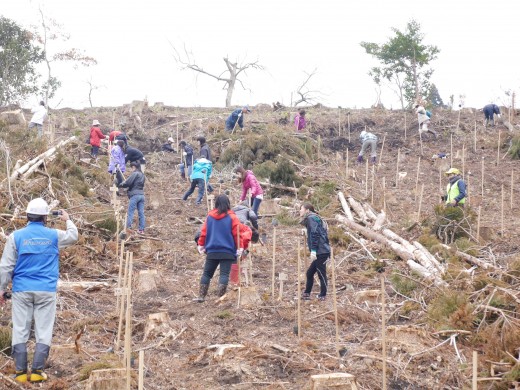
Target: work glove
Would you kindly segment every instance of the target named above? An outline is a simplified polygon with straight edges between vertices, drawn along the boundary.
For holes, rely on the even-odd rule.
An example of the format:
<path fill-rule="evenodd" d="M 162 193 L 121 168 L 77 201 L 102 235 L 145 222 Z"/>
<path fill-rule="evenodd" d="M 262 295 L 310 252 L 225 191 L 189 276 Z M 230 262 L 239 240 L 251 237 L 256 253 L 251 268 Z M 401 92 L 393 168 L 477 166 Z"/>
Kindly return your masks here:
<path fill-rule="evenodd" d="M 239 248 L 236 253 L 237 258 L 238 257 L 241 257 L 244 251 L 244 249 L 243 248 Z"/>
<path fill-rule="evenodd" d="M 183 156 L 187 156 L 187 153 L 185 152 L 183 152 Z"/>
<path fill-rule="evenodd" d="M 204 254 L 206 251 L 204 246 L 199 246 L 201 245 L 197 246 L 197 251 L 198 249 L 199 254 Z"/>
<path fill-rule="evenodd" d="M 317 256 L 316 251 L 311 251 L 310 256 L 310 258 L 311 262 L 317 259 Z"/>
<path fill-rule="evenodd" d="M 307 229 L 303 228 L 301 230 L 301 235 L 304 236 L 307 234 Z"/>

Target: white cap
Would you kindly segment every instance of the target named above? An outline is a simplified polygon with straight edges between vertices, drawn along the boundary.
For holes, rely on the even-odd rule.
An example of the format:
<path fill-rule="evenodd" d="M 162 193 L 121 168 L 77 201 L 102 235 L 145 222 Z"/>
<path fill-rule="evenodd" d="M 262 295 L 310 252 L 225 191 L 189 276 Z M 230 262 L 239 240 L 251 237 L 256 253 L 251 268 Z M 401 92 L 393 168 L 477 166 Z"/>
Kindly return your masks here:
<path fill-rule="evenodd" d="M 364 130 L 360 133 L 360 137 L 364 136 L 367 132 Z"/>
<path fill-rule="evenodd" d="M 37 198 L 32 200 L 28 203 L 28 205 L 26 211 L 27 214 L 42 215 L 48 215 L 50 210 L 49 211 L 49 207 L 48 203 L 43 199 L 41 198 Z"/>
<path fill-rule="evenodd" d="M 175 140 L 171 137 L 169 137 L 168 140 L 168 142 L 173 143 L 174 141 Z"/>
<path fill-rule="evenodd" d="M 93 120 L 92 126 L 100 125 L 100 122 L 97 120 Z"/>

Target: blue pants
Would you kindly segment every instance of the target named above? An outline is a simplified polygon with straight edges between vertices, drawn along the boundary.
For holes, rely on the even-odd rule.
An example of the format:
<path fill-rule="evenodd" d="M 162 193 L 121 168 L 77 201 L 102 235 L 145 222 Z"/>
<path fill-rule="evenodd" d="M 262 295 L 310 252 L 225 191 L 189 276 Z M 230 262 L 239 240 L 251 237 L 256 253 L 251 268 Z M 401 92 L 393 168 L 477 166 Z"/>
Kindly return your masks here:
<path fill-rule="evenodd" d="M 209 284 L 217 268 L 220 263 L 220 268 L 219 285 L 227 285 L 229 281 L 229 277 L 231 269 L 231 265 L 237 260 L 227 259 L 223 260 L 213 259 L 206 259 L 204 267 L 203 274 L 201 278 L 201 284 Z"/>
<path fill-rule="evenodd" d="M 127 229 L 132 227 L 133 218 L 136 207 L 137 208 L 139 220 L 139 230 L 145 230 L 145 220 L 144 209 L 145 199 L 144 195 L 134 195 L 129 199 L 128 210 Z"/>
<path fill-rule="evenodd" d="M 252 210 L 258 217 L 258 212 L 260 204 L 262 201 L 262 199 L 256 198 L 256 197 L 252 199 Z"/>
<path fill-rule="evenodd" d="M 200 204 L 204 195 L 205 191 L 205 184 L 204 180 L 199 178 L 200 179 L 193 179 L 191 183 L 191 185 L 189 189 L 184 195 L 182 199 L 183 200 L 185 201 L 194 191 L 197 186 L 198 186 L 198 194 L 196 202 L 198 204 Z"/>

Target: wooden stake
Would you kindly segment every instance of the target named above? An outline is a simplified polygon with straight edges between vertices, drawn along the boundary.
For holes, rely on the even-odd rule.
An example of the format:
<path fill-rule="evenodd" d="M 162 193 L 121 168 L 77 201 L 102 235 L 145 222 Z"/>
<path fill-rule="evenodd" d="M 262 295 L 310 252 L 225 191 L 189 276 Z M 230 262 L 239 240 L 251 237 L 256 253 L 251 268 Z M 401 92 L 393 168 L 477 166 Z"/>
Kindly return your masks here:
<path fill-rule="evenodd" d="M 350 116 L 350 111 L 347 115 L 348 132 L 348 141 L 350 144 L 351 140 L 351 133 Z"/>
<path fill-rule="evenodd" d="M 383 177 L 383 185 L 382 183 L 383 189 L 383 209 L 386 215 L 386 179 L 387 178 Z"/>
<path fill-rule="evenodd" d="M 420 218 L 422 203 L 424 187 L 424 183 L 422 183 L 420 196 L 419 201 L 418 213 L 417 218 L 417 222 L 420 222 Z"/>
<path fill-rule="evenodd" d="M 439 169 L 439 188 L 441 193 L 443 193 L 442 178 L 442 170 L 440 166 Z"/>
<path fill-rule="evenodd" d="M 119 267 L 118 280 L 117 285 L 118 289 L 121 288 L 123 268 L 124 250 L 124 240 L 122 240 L 121 243 L 121 249 L 119 259 Z M 120 295 L 117 295 L 116 300 L 116 311 L 119 310 L 120 304 L 120 299 L 121 299 Z"/>
<path fill-rule="evenodd" d="M 477 122 L 475 119 L 474 126 L 474 153 L 476 153 L 477 149 Z"/>
<path fill-rule="evenodd" d="M 417 170 L 416 176 L 415 191 L 415 201 L 417 201 L 418 189 L 418 183 L 420 172 L 420 167 L 421 157 L 420 155 L 418 159 Z"/>
<path fill-rule="evenodd" d="M 301 315 L 301 282 L 300 278 L 301 270 L 301 264 L 300 257 L 301 259 L 300 250 L 300 239 L 298 239 L 297 251 L 297 284 L 298 288 L 297 297 L 297 322 L 298 338 L 301 338 L 302 332 Z"/>
<path fill-rule="evenodd" d="M 481 206 L 479 206 L 478 209 L 477 226 L 477 240 L 480 241 L 480 230 L 481 212 Z"/>
<path fill-rule="evenodd" d="M 481 191 L 482 203 L 484 200 L 484 159 L 482 159 L 481 162 Z"/>
<path fill-rule="evenodd" d="M 339 326 L 337 306 L 337 297 L 336 286 L 335 267 L 336 269 L 333 249 L 331 246 L 330 250 L 331 250 L 330 256 L 332 273 L 332 282 L 333 308 L 335 316 L 335 341 L 336 353 L 338 357 L 341 358 L 339 344 Z"/>
<path fill-rule="evenodd" d="M 406 110 L 404 113 L 404 138 L 406 142 L 407 136 L 407 119 Z"/>
<path fill-rule="evenodd" d="M 176 144 L 178 147 L 179 143 L 179 124 L 177 121 L 176 126 L 176 142 L 177 142 Z M 178 153 L 180 153 L 180 149 L 182 148 L 178 148 Z"/>
<path fill-rule="evenodd" d="M 342 108 L 338 107 L 338 136 L 341 136 L 341 109 Z"/>
<path fill-rule="evenodd" d="M 501 231 L 502 235 L 503 235 L 505 231 L 504 228 L 504 186 L 502 183 L 501 188 Z"/>
<path fill-rule="evenodd" d="M 378 165 L 380 166 L 382 162 L 383 151 L 384 149 L 385 141 L 387 133 L 385 132 L 382 143 L 380 154 Z"/>
<path fill-rule="evenodd" d="M 288 279 L 287 274 L 283 273 L 279 273 L 279 283 L 280 281 L 279 290 L 279 295 L 278 300 L 281 301 L 283 297 L 283 291 L 284 281 L 287 281 Z"/>
<path fill-rule="evenodd" d="M 396 187 L 398 190 L 399 186 L 399 169 L 400 151 L 400 147 L 398 150 L 398 154 L 396 164 Z"/>
<path fill-rule="evenodd" d="M 468 177 L 466 181 L 466 188 L 467 200 L 469 204 L 470 202 L 470 198 L 471 194 L 470 187 L 470 175 L 468 175 Z"/>
<path fill-rule="evenodd" d="M 382 308 L 381 306 L 382 314 L 382 352 L 383 368 L 382 389 L 385 390 L 387 389 L 386 376 L 387 367 L 386 364 L 386 329 L 385 306 L 385 285 L 384 276 L 381 276 L 381 300 Z"/>
<path fill-rule="evenodd" d="M 465 177 L 465 144 L 463 144 L 462 153 L 462 178 L 464 181 Z"/>
<path fill-rule="evenodd" d="M 450 134 L 450 168 L 453 167 L 453 134 Z"/>
<path fill-rule="evenodd" d="M 139 353 L 139 369 L 138 390 L 144 390 L 144 350 L 140 350 Z"/>
<path fill-rule="evenodd" d="M 511 181 L 510 198 L 510 205 L 511 211 L 513 208 L 513 202 L 514 184 L 514 170 L 512 170 L 511 173 Z"/>
<path fill-rule="evenodd" d="M 125 330 L 125 343 L 126 365 L 127 390 L 131 390 L 131 332 L 131 313 L 132 309 L 131 300 L 131 287 L 133 264 L 133 252 L 130 252 L 129 267 L 127 285 L 127 305 L 126 309 Z"/>
<path fill-rule="evenodd" d="M 371 192 L 371 203 L 374 204 L 374 192 L 375 174 L 375 165 L 373 165 L 372 168 L 372 175 Z"/>
<path fill-rule="evenodd" d="M 122 331 L 123 317 L 125 305 L 125 300 L 126 294 L 124 293 L 126 286 L 128 272 L 129 260 L 129 252 L 127 251 L 125 255 L 125 262 L 124 273 L 120 291 L 119 292 L 121 295 L 119 311 L 119 320 L 115 346 L 114 351 L 117 352 L 120 346 L 120 340 Z"/>
<path fill-rule="evenodd" d="M 368 157 L 366 160 L 366 164 L 365 181 L 365 198 L 368 199 L 368 185 L 369 179 L 368 181 L 369 164 Z"/>
<path fill-rule="evenodd" d="M 276 255 L 276 226 L 273 226 L 273 244 L 272 263 L 272 298 L 274 301 L 275 297 L 275 265 L 276 259 L 275 261 Z"/>
<path fill-rule="evenodd" d="M 346 154 L 346 178 L 348 181 L 349 175 L 349 151 L 347 147 Z"/>
<path fill-rule="evenodd" d="M 497 166 L 499 165 L 500 157 L 500 153 L 501 137 L 501 133 L 499 129 L 498 135 L 498 139 L 497 154 Z"/>
<path fill-rule="evenodd" d="M 478 390 L 477 379 L 478 381 L 478 358 L 477 351 L 473 351 L 472 358 L 472 390 Z"/>

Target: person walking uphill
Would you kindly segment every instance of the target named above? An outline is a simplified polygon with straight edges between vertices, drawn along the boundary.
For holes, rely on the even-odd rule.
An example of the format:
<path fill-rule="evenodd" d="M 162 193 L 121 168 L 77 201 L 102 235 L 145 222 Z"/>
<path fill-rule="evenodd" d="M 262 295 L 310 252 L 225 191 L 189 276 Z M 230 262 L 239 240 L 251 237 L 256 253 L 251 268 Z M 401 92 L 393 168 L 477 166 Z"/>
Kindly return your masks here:
<path fill-rule="evenodd" d="M 127 194 L 129 198 L 129 202 L 128 206 L 126 228 L 131 230 L 133 221 L 134 213 L 137 207 L 139 223 L 138 233 L 143 235 L 145 227 L 145 221 L 144 208 L 145 204 L 144 187 L 146 178 L 144 174 L 141 170 L 141 165 L 137 162 L 132 162 L 130 165 L 132 172 L 130 176 L 118 186 L 121 188 L 128 188 Z"/>
<path fill-rule="evenodd" d="M 300 209 L 300 216 L 304 219 L 300 222 L 306 229 L 308 247 L 310 251 L 310 257 L 311 263 L 306 273 L 306 286 L 302 296 L 302 300 L 310 300 L 315 273 L 317 272 L 320 282 L 320 294 L 316 297 L 322 301 L 326 299 L 327 291 L 327 286 L 326 263 L 330 257 L 330 247 L 327 229 L 327 225 L 315 211 L 313 205 L 309 203 L 304 203 Z"/>
<path fill-rule="evenodd" d="M 263 199 L 263 191 L 260 185 L 253 172 L 249 170 L 245 170 L 242 166 L 238 166 L 234 171 L 240 175 L 239 180 L 242 184 L 242 193 L 240 199 L 241 202 L 245 200 L 249 189 L 251 191 L 252 211 L 258 216 L 258 212 L 260 204 Z"/>
<path fill-rule="evenodd" d="M 250 113 L 251 111 L 249 107 L 250 106 L 244 106 L 244 107 L 234 110 L 227 119 L 225 123 L 226 129 L 228 131 L 232 131 L 236 128 L 237 123 L 240 128 L 242 131 L 244 126 L 243 122 L 244 114 L 246 113 Z"/>
<path fill-rule="evenodd" d="M 124 141 L 118 140 L 115 145 L 111 150 L 110 154 L 111 156 L 108 168 L 108 172 L 111 174 L 115 174 L 116 178 L 115 184 L 118 186 L 123 182 L 124 178 L 122 173 L 126 171 L 125 159 L 125 155 L 123 149 L 124 145 Z"/>
<path fill-rule="evenodd" d="M 200 205 L 205 192 L 205 188 L 208 182 L 212 172 L 212 162 L 204 158 L 200 158 L 195 161 L 195 163 L 193 167 L 193 171 L 190 177 L 191 181 L 191 185 L 188 191 L 184 195 L 182 199 L 185 202 L 188 198 L 194 191 L 197 186 L 199 190 L 196 202 L 197 205 Z"/>
<path fill-rule="evenodd" d="M 45 363 L 49 355 L 56 312 L 56 290 L 59 273 L 59 251 L 78 242 L 78 230 L 66 211 L 62 210 L 60 218 L 66 222 L 66 231 L 46 227 L 47 217 L 49 213 L 49 207 L 46 201 L 41 198 L 36 198 L 29 202 L 26 210 L 28 222 L 27 227 L 17 230 L 8 236 L 0 263 L 0 304 L 5 304 L 4 293 L 9 282 L 12 281 L 12 353 L 15 363 L 16 374 L 14 379 L 18 382 L 39 382 L 47 380 L 47 376 L 44 371 Z M 27 375 L 28 355 L 26 344 L 29 338 L 33 319 L 36 342 L 31 371 L 31 376 Z"/>
<path fill-rule="evenodd" d="M 217 267 L 220 266 L 220 272 L 218 288 L 218 297 L 223 296 L 226 292 L 229 280 L 231 266 L 236 260 L 237 255 L 241 253 L 240 248 L 239 237 L 237 237 L 240 221 L 231 209 L 229 199 L 224 193 L 216 197 L 215 205 L 215 209 L 210 211 L 202 227 L 197 248 L 200 254 L 206 253 L 206 259 L 202 276 L 200 282 L 199 296 L 195 301 L 203 303 L 208 292 L 209 285 Z"/>
<path fill-rule="evenodd" d="M 32 129 L 34 127 L 38 128 L 37 129 L 37 133 L 39 138 L 42 137 L 43 133 L 43 123 L 44 121 L 47 117 L 47 109 L 46 109 L 44 101 L 40 101 L 39 105 L 31 110 L 31 113 L 33 113 L 33 115 L 28 126 L 28 129 Z"/>
<path fill-rule="evenodd" d="M 437 137 L 437 133 L 427 126 L 430 124 L 430 118 L 431 114 L 421 105 L 420 104 L 416 104 L 415 106 L 415 110 L 417 115 L 419 126 L 419 134 L 421 134 L 425 132 L 429 132 L 431 133 L 436 137 Z"/>
<path fill-rule="evenodd" d="M 445 202 L 446 206 L 459 206 L 464 207 L 466 200 L 466 186 L 465 182 L 461 179 L 461 172 L 456 168 L 451 168 L 445 173 L 448 177 L 449 182 L 446 191 L 446 195 L 442 197 Z"/>
<path fill-rule="evenodd" d="M 362 147 L 357 159 L 357 163 L 363 163 L 363 155 L 370 145 L 371 151 L 370 155 L 371 157 L 370 163 L 374 164 L 376 163 L 377 153 L 376 154 L 377 140 L 378 140 L 376 135 L 367 131 L 363 130 L 360 134 L 360 138 L 362 145 Z"/>
<path fill-rule="evenodd" d="M 485 120 L 484 124 L 486 128 L 490 122 L 492 127 L 495 125 L 494 118 L 495 113 L 499 119 L 500 117 L 501 119 L 500 108 L 495 104 L 487 104 L 483 109 L 483 111 L 485 116 Z"/>
<path fill-rule="evenodd" d="M 93 120 L 92 126 L 90 130 L 90 136 L 91 154 L 92 158 L 97 159 L 98 156 L 99 148 L 101 145 L 101 139 L 105 139 L 106 137 L 102 132 L 100 129 L 100 122 L 97 120 Z"/>

